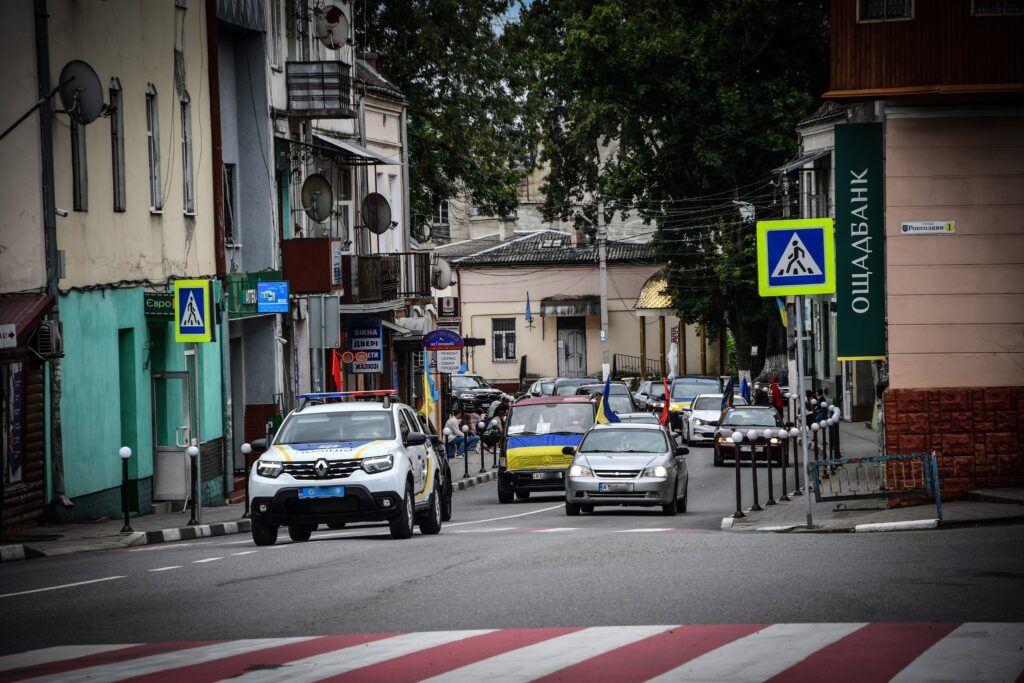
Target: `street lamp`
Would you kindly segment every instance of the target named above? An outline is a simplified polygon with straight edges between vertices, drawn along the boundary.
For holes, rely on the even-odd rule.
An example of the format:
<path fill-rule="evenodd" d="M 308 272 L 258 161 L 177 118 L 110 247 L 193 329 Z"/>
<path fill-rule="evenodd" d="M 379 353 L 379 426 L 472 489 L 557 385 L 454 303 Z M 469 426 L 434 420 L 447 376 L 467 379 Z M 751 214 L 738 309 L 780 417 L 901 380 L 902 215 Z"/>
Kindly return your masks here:
<path fill-rule="evenodd" d="M 123 533 L 131 533 L 133 530 L 130 525 L 129 518 L 128 473 L 128 462 L 132 455 L 132 449 L 126 446 L 119 448 L 119 456 L 121 460 L 122 468 L 122 508 L 124 520 L 124 524 L 121 531 Z"/>
<path fill-rule="evenodd" d="M 189 446 L 186 452 L 191 462 L 191 483 L 190 508 L 191 518 L 187 525 L 197 525 L 199 522 L 196 515 L 197 511 L 197 496 L 198 492 L 196 464 L 199 453 L 198 447 L 194 446 Z"/>
<path fill-rule="evenodd" d="M 251 444 L 247 443 L 243 443 L 240 448 L 243 455 L 244 467 L 245 474 L 244 491 L 245 498 L 243 518 L 248 518 L 250 515 L 248 490 L 250 470 L 248 459 L 252 449 Z"/>

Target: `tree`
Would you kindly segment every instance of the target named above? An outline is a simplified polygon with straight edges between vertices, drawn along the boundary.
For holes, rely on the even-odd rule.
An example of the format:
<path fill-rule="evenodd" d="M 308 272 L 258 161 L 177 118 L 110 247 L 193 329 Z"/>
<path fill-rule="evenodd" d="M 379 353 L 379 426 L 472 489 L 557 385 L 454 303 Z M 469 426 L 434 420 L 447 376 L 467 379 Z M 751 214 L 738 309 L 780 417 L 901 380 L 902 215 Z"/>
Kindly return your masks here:
<path fill-rule="evenodd" d="M 414 235 L 436 213 L 438 202 L 461 194 L 484 213 L 508 217 L 517 206 L 517 185 L 529 170 L 523 162 L 527 133 L 522 114 L 524 81 L 519 71 L 509 67 L 503 25 L 512 0 L 388 0 L 369 3 L 353 2 L 358 46 L 379 53 L 381 73 L 400 88 L 408 100 L 408 140 L 410 160 L 410 188 Z"/>
<path fill-rule="evenodd" d="M 675 306 L 686 323 L 706 322 L 712 334 L 727 325 L 736 340 L 740 368 L 749 368 L 749 345 L 768 336 L 767 327 L 779 318 L 772 307 L 756 295 L 753 223 L 741 216 L 740 205 L 748 202 L 759 219 L 768 217 L 775 203 L 769 170 L 795 155 L 794 125 L 811 111 L 826 82 L 824 3 L 781 0 L 720 0 L 714 4 L 697 0 L 535 0 L 523 12 L 522 27 L 514 34 L 538 78 L 531 94 L 549 175 L 544 189 L 546 215 L 568 220 L 571 206 L 602 197 L 611 211 L 635 210 L 656 226 L 655 243 L 669 262 L 668 279 Z"/>

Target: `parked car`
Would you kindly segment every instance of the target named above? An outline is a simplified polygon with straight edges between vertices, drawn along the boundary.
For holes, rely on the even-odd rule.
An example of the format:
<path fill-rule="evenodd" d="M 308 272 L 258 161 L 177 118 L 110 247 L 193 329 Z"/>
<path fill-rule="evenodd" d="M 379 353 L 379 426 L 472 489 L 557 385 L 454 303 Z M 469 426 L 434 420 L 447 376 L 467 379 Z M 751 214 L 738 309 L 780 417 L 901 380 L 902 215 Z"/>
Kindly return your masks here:
<path fill-rule="evenodd" d="M 532 383 L 523 396 L 537 397 L 542 396 L 549 396 L 553 394 L 555 382 L 559 378 L 550 377 L 538 379 Z"/>
<path fill-rule="evenodd" d="M 644 380 L 639 386 L 634 398 L 639 408 L 643 410 L 661 411 L 663 407 L 665 398 L 665 384 L 659 380 Z"/>
<path fill-rule="evenodd" d="M 721 416 L 721 405 L 724 394 L 718 393 L 708 393 L 706 394 L 698 394 L 691 403 L 690 408 L 682 412 L 683 439 L 689 445 L 694 445 L 700 443 L 713 443 L 715 434 L 718 430 L 718 421 Z M 733 406 L 747 406 L 746 400 L 741 395 L 733 395 Z"/>
<path fill-rule="evenodd" d="M 687 375 L 673 379 L 670 389 L 670 422 L 672 429 L 681 431 L 683 427 L 682 411 L 688 409 L 695 396 L 702 393 L 723 392 L 720 378 L 711 376 Z"/>
<path fill-rule="evenodd" d="M 714 467 L 723 466 L 726 460 L 751 460 L 756 452 L 758 459 L 770 457 L 774 463 L 781 464 L 785 443 L 777 434 L 783 423 L 777 411 L 771 406 L 742 406 L 728 409 L 719 426 L 714 438 Z M 742 431 L 745 435 L 752 430 L 757 433 L 753 441 L 746 437 L 738 446 L 729 437 L 736 431 Z M 769 430 L 769 434 L 765 436 L 765 429 Z"/>
<path fill-rule="evenodd" d="M 687 511 L 688 474 L 685 457 L 689 451 L 684 447 L 677 446 L 666 429 L 660 425 L 618 423 L 595 425 L 583 438 L 578 448 L 566 447 L 565 452 L 574 454 L 566 483 L 566 515 L 577 516 L 582 512 L 592 512 L 596 505 L 623 505 L 660 506 L 663 514 L 670 515 Z"/>
<path fill-rule="evenodd" d="M 416 416 L 422 432 L 427 436 L 428 442 L 433 448 L 434 454 L 441 466 L 444 484 L 442 490 L 442 522 L 450 521 L 452 514 L 452 504 L 453 488 L 450 465 L 443 442 L 433 423 L 417 411 Z"/>
<path fill-rule="evenodd" d="M 576 389 L 581 385 L 590 384 L 599 382 L 598 378 L 592 377 L 575 377 L 571 378 L 561 377 L 555 380 L 551 395 L 558 396 L 569 396 L 576 395 Z"/>
<path fill-rule="evenodd" d="M 501 390 L 495 387 L 483 377 L 477 374 L 468 373 L 451 375 L 451 391 L 453 408 L 466 411 L 480 407 L 486 410 L 494 400 L 498 400 L 503 394 Z"/>
<path fill-rule="evenodd" d="M 639 409 L 635 402 L 626 385 L 618 382 L 612 382 L 609 386 L 609 406 L 616 414 L 621 413 L 631 413 L 635 412 Z M 606 385 L 594 383 L 581 385 L 576 388 L 576 394 L 589 396 L 593 398 L 602 396 Z"/>

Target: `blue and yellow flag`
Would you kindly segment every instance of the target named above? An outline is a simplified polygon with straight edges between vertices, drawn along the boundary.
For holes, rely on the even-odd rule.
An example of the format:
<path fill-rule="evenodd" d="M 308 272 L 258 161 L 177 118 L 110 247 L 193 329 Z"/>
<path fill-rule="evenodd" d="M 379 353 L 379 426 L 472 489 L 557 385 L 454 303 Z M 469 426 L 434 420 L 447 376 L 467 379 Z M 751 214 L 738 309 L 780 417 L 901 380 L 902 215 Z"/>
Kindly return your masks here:
<path fill-rule="evenodd" d="M 619 423 L 620 419 L 610 407 L 609 403 L 610 387 L 610 374 L 606 379 L 604 390 L 601 398 L 596 416 L 596 422 L 600 424 Z"/>
<path fill-rule="evenodd" d="M 780 297 L 776 297 L 776 302 L 780 313 L 781 319 L 783 326 L 788 328 L 788 317 L 786 308 L 786 304 L 784 299 Z"/>
<path fill-rule="evenodd" d="M 739 393 L 746 401 L 749 405 L 751 403 L 751 399 L 750 386 L 747 381 L 747 378 L 744 376 L 741 382 Z"/>
<path fill-rule="evenodd" d="M 721 412 L 719 420 L 719 424 L 720 424 L 727 410 L 733 406 L 734 398 L 734 377 L 730 376 L 724 392 L 721 404 Z"/>

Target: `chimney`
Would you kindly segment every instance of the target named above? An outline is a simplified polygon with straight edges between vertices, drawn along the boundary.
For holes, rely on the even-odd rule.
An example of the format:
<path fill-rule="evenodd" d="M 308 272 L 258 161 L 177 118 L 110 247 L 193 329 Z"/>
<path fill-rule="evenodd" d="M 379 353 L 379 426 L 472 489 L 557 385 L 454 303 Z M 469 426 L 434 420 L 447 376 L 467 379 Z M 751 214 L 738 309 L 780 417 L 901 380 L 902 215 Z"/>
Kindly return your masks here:
<path fill-rule="evenodd" d="M 380 73 L 380 54 L 375 51 L 363 53 L 363 60 L 376 72 Z"/>

